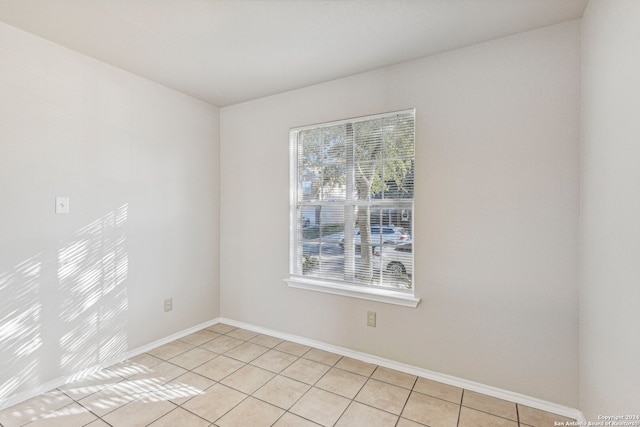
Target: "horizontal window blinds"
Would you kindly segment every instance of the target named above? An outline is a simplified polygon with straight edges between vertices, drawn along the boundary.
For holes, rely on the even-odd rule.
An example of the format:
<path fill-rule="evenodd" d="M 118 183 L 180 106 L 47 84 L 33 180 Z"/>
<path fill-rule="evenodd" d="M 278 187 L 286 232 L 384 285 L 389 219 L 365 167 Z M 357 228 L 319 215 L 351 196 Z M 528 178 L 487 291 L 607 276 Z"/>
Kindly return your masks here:
<path fill-rule="evenodd" d="M 406 292 L 413 292 L 413 250 L 412 246 L 415 152 L 415 110 L 408 110 L 293 129 L 290 131 L 291 189 L 290 250 L 290 275 L 314 277 L 338 283 L 356 284 L 366 287 L 381 287 Z"/>

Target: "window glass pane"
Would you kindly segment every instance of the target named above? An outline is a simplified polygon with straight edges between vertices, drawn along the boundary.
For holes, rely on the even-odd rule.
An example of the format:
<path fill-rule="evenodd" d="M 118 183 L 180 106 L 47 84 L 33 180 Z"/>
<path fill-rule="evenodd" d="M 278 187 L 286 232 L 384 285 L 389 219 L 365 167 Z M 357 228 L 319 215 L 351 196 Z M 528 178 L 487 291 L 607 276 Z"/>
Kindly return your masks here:
<path fill-rule="evenodd" d="M 328 201 L 337 200 L 344 200 L 346 196 L 345 186 L 344 184 L 346 172 L 346 165 L 342 163 L 335 164 L 326 166 L 321 169 L 322 178 L 323 185 L 320 199 Z"/>
<path fill-rule="evenodd" d="M 381 183 L 382 161 L 378 160 L 370 161 L 366 160 L 356 162 L 354 173 L 355 175 L 355 197 L 360 200 L 370 200 L 376 197 L 376 195 L 381 194 Z"/>
<path fill-rule="evenodd" d="M 382 193 L 380 198 L 385 199 L 413 199 L 414 195 L 414 163 L 413 159 L 409 160 L 386 160 L 384 163 L 384 180 L 382 186 Z"/>
<path fill-rule="evenodd" d="M 382 123 L 385 157 L 390 158 L 410 158 L 414 157 L 414 121 L 412 116 L 403 115 L 396 116 L 384 119 Z"/>
<path fill-rule="evenodd" d="M 303 229 L 303 274 L 319 277 L 342 280 L 344 275 L 344 254 L 340 245 L 344 235 L 344 209 L 340 206 L 313 206 L 313 224 Z"/>
<path fill-rule="evenodd" d="M 298 172 L 299 187 L 298 196 L 298 201 L 311 201 L 318 200 L 321 189 L 321 175 L 314 172 L 314 170 L 310 168 L 300 168 Z"/>
<path fill-rule="evenodd" d="M 402 290 L 412 289 L 413 267 L 412 232 L 413 224 L 414 166 L 414 113 L 410 111 L 314 127 L 292 130 L 292 180 L 292 200 L 296 204 L 291 233 L 291 273 L 335 281 Z"/>
<path fill-rule="evenodd" d="M 413 264 L 412 242 L 402 242 L 398 243 L 388 243 L 375 248 L 374 253 L 374 264 L 383 284 L 388 287 L 403 289 L 410 289 L 412 286 Z"/>
<path fill-rule="evenodd" d="M 329 200 L 340 199 L 344 200 L 345 196 L 346 170 L 346 158 L 345 125 L 307 130 L 300 132 L 298 153 L 299 179 L 302 183 L 302 190 L 298 200 Z"/>

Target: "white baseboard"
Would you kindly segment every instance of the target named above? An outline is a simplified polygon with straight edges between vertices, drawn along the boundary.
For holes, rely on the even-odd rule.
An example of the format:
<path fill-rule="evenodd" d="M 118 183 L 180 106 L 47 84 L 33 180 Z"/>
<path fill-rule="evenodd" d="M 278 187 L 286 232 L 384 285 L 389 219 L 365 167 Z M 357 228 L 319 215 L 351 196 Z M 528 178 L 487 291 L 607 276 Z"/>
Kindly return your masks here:
<path fill-rule="evenodd" d="M 575 419 L 579 422 L 587 422 L 581 410 L 561 405 L 525 395 L 448 375 L 401 363 L 345 348 L 332 345 L 302 337 L 226 318 L 218 318 L 218 322 L 293 342 L 331 352 L 376 365 L 425 378 L 468 390 L 480 393 L 570 418 Z"/>
<path fill-rule="evenodd" d="M 49 381 L 36 388 L 20 393 L 0 403 L 0 410 L 10 407 L 47 392 L 68 383 L 82 378 L 104 368 L 136 356 L 205 328 L 222 323 L 319 349 L 413 375 L 513 402 L 574 419 L 585 424 L 586 419 L 580 410 L 557 404 L 521 394 L 417 367 L 400 363 L 373 355 L 278 331 L 226 318 L 219 317 L 184 330 L 129 351 L 124 355 L 74 374 Z"/>
<path fill-rule="evenodd" d="M 219 319 L 216 318 L 173 334 L 140 347 L 135 348 L 120 356 L 103 362 L 70 375 L 54 379 L 42 384 L 35 388 L 18 393 L 10 398 L 0 402 L 0 410 L 16 405 L 39 395 L 50 391 L 66 384 L 80 379 L 107 367 L 151 350 L 155 348 L 181 338 L 197 331 L 219 323 Z"/>
<path fill-rule="evenodd" d="M 220 322 L 219 317 L 178 332 L 140 347 L 134 349 L 126 353 L 125 356 L 120 358 L 119 362 L 136 356 L 186 336 L 205 328 L 212 326 Z"/>

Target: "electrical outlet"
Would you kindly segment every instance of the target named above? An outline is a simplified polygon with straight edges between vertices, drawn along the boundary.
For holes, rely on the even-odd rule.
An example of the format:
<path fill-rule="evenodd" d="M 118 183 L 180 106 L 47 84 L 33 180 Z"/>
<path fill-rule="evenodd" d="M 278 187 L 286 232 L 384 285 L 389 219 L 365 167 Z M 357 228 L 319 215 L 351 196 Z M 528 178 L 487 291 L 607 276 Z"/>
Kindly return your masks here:
<path fill-rule="evenodd" d="M 368 311 L 367 316 L 367 326 L 372 327 L 376 327 L 376 312 Z"/>
<path fill-rule="evenodd" d="M 164 311 L 167 312 L 172 311 L 172 298 L 169 298 L 164 300 Z"/>

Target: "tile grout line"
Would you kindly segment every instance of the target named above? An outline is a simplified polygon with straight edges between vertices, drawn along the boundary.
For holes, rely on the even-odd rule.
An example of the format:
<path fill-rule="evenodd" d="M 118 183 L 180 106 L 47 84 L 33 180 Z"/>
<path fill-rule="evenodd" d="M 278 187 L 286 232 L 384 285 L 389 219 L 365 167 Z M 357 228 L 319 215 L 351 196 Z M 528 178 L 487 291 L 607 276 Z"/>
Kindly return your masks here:
<path fill-rule="evenodd" d="M 457 421 L 456 426 L 459 427 L 460 424 L 461 412 L 463 405 L 464 397 L 465 389 L 462 389 L 458 414 L 458 418 Z"/>
<path fill-rule="evenodd" d="M 365 386 L 371 378 L 371 377 L 377 368 L 377 366 L 367 378 L 367 379 L 355 394 L 354 397 L 349 399 L 349 402 L 345 408 L 337 419 L 333 425 L 335 426 L 340 420 L 344 415 L 350 406 L 356 401 L 355 399 L 359 393 Z M 343 356 L 335 363 L 333 367 L 337 369 L 341 368 L 334 367 L 345 357 Z M 316 380 L 316 385 L 324 376 L 317 381 Z M 327 390 L 321 389 L 330 393 L 333 393 Z M 345 370 L 345 372 L 349 372 L 355 374 L 355 373 Z M 326 375 L 330 370 L 329 370 L 324 374 Z M 345 396 L 340 396 L 343 397 Z"/>
<path fill-rule="evenodd" d="M 57 387 L 52 390 L 71 400 L 68 404 L 41 414 L 36 418 L 28 421 L 23 427 L 42 419 L 48 415 L 74 404 L 78 405 L 95 418 L 85 426 L 99 420 L 107 425 L 112 426 L 103 417 L 136 402 L 140 396 L 150 396 L 160 398 L 171 404 L 173 408 L 163 413 L 148 423 L 147 427 L 173 412 L 179 408 L 210 424 L 211 427 L 219 420 L 245 402 L 249 397 L 284 411 L 272 424 L 276 423 L 288 413 L 294 416 L 307 420 L 307 418 L 289 411 L 295 405 L 314 388 L 330 394 L 347 400 L 348 402 L 333 425 L 339 422 L 354 402 L 398 417 L 396 425 L 401 421 L 402 415 L 413 393 L 421 394 L 440 401 L 449 402 L 448 400 L 417 391 L 416 387 L 421 376 L 417 375 L 407 374 L 415 377 L 410 388 L 400 386 L 393 382 L 391 377 L 386 380 L 374 378 L 374 376 L 382 366 L 375 363 L 366 362 L 346 356 L 328 352 L 340 357 L 332 363 L 312 359 L 308 356 L 316 347 L 257 333 L 253 335 L 245 329 L 228 326 L 229 330 L 224 333 L 217 332 L 206 328 L 193 332 L 193 334 L 206 330 L 219 335 L 206 341 L 196 344 L 183 340 L 186 336 L 164 344 L 163 346 L 178 342 L 189 348 L 175 354 L 158 356 L 148 352 L 140 353 L 158 360 L 159 362 L 149 366 L 139 365 L 144 368 L 143 372 L 135 372 L 125 377 L 116 370 L 108 369 L 113 366 L 130 361 L 133 357 L 108 367 L 102 368 L 113 374 L 116 382 L 85 395 L 80 395 L 77 399 L 73 397 L 71 389 L 65 391 Z M 212 422 L 182 406 L 216 385 L 220 385 L 243 394 L 243 398 Z M 384 384 L 404 389 L 409 391 L 400 411 L 397 415 L 384 409 L 365 403 L 357 401 L 357 397 L 372 380 Z M 285 409 L 253 396 L 257 392 L 279 376 L 303 384 L 309 388 Z M 170 397 L 162 398 L 161 393 L 178 387 L 172 387 L 171 383 L 189 373 L 205 378 L 213 383 L 210 386 L 189 397 L 180 404 L 173 402 Z M 363 377 L 365 380 L 351 398 L 317 386 L 334 369 Z M 262 370 L 270 374 L 271 378 L 250 393 L 246 393 L 231 386 L 221 383 L 225 380 L 247 366 Z M 109 389 L 115 392 L 117 396 L 124 396 L 132 399 L 100 416 L 89 407 L 79 401 Z M 328 369 L 312 383 L 308 383 L 286 375 L 282 372 L 301 360 L 322 365 Z M 223 356 L 242 365 L 217 380 L 193 371 L 214 359 Z M 296 358 L 277 372 L 252 364 L 258 359 L 271 351 L 279 352 Z M 167 380 L 162 379 L 162 384 L 156 384 L 144 377 L 134 380 L 130 379 L 145 372 L 153 372 L 154 368 L 165 362 L 172 366 L 185 371 Z M 190 368 L 181 366 L 172 360 L 195 349 L 200 349 L 210 352 L 215 355 L 210 359 Z M 256 356 L 249 356 L 248 361 L 235 358 L 244 357 L 240 353 L 235 357 L 226 354 L 245 344 L 251 344 L 263 348 L 263 352 Z M 223 337 L 227 337 L 240 342 L 221 353 L 201 347 Z M 342 361 L 348 359 L 375 367 L 366 375 L 336 366 Z M 458 411 L 457 426 L 460 425 L 462 407 L 513 422 L 514 420 L 494 413 L 468 406 L 463 404 L 466 390 L 465 388 L 460 388 L 462 392 Z M 307 348 L 300 354 L 280 350 L 275 348 L 285 343 L 289 343 Z M 143 390 L 133 394 L 124 389 L 124 393 L 113 390 L 119 384 L 129 382 Z M 270 346 L 256 343 L 252 341 L 263 336 L 279 340 L 277 344 Z M 507 400 L 499 399 L 516 406 L 516 424 L 522 427 L 519 411 L 519 404 Z M 130 367 L 134 367 L 137 362 L 129 362 Z M 238 337 L 231 335 L 235 332 Z M 126 364 L 120 368 L 126 368 Z M 91 385 L 85 387 L 91 389 Z M 479 393 L 484 396 L 491 396 Z M 315 424 L 315 421 L 308 420 Z M 325 351 L 321 349 L 316 350 Z"/>
<path fill-rule="evenodd" d="M 143 353 L 151 356 L 160 360 L 160 362 L 149 367 L 146 369 L 152 369 L 162 363 L 165 362 L 177 367 L 185 370 L 186 372 L 181 374 L 174 378 L 172 378 L 159 386 L 163 386 L 172 381 L 187 373 L 192 372 L 192 370 L 183 367 L 171 362 L 171 359 L 199 347 L 180 339 L 179 339 L 172 342 L 179 341 L 191 345 L 192 348 L 184 351 L 173 356 L 169 359 L 165 359 L 147 352 Z M 125 404 L 106 413 L 103 416 L 99 416 L 91 411 L 91 409 L 86 407 L 74 399 L 79 404 L 97 417 L 101 421 L 111 426 L 103 417 L 110 414 L 123 407 L 135 402 L 136 399 L 126 403 Z M 148 425 L 149 425 L 179 408 L 186 409 L 168 399 L 167 401 L 176 406 L 168 412 L 153 420 Z M 141 393 L 136 393 L 136 395 L 141 394 L 147 395 L 148 394 L 152 394 L 160 390 L 147 390 Z M 135 374 L 128 377 L 124 377 L 114 385 L 124 381 L 130 380 L 130 377 L 134 376 Z M 111 387 L 105 387 L 105 388 L 85 396 L 81 400 L 103 390 L 110 388 Z M 203 418 L 187 410 L 187 411 L 204 420 Z M 115 372 L 114 372 L 114 374 L 122 376 Z M 206 420 L 204 421 L 208 422 L 210 421 Z"/>
<path fill-rule="evenodd" d="M 396 427 L 400 421 L 403 417 L 402 416 L 410 398 L 411 398 L 411 395 L 414 391 L 415 387 L 417 384 L 419 377 L 416 376 L 416 377 L 410 389 L 409 388 L 409 393 L 401 410 L 400 409 L 400 414 L 398 415 L 398 419 L 396 423 Z"/>
<path fill-rule="evenodd" d="M 329 367 L 329 370 L 322 375 L 314 384 L 310 384 L 311 387 L 315 387 L 320 389 L 331 393 L 341 397 L 345 397 L 344 396 L 320 388 L 316 386 L 319 381 L 326 376 L 329 371 L 333 368 L 338 369 L 336 366 L 339 362 L 341 360 L 345 357 L 343 356 L 342 356 L 333 364 L 332 365 L 310 359 L 303 357 L 307 354 L 312 350 L 313 350 L 313 347 L 311 347 L 303 353 L 300 355 L 290 354 L 292 353 L 281 352 L 283 353 L 291 355 L 297 357 L 297 359 L 293 361 L 279 372 L 280 373 L 275 373 L 266 369 L 253 365 L 250 363 L 252 362 L 258 358 L 263 354 L 267 353 L 270 350 L 278 351 L 280 350 L 276 350 L 276 347 L 284 342 L 289 342 L 285 340 L 284 340 L 279 343 L 273 347 L 261 346 L 267 348 L 268 350 L 251 360 L 247 362 L 244 361 L 239 359 L 234 359 L 233 357 L 226 355 L 226 353 L 243 344 L 240 344 L 232 348 L 221 354 L 219 355 L 225 355 L 225 356 L 241 362 L 245 364 L 245 366 L 248 365 L 253 366 L 271 373 L 274 373 L 275 376 L 280 375 L 286 378 L 288 378 L 292 380 L 297 381 L 299 381 L 295 379 L 286 376 L 281 373 L 297 361 L 301 359 L 303 359 L 322 364 Z M 238 329 L 242 329 L 240 328 L 236 328 L 226 333 L 221 335 L 221 336 L 225 335 L 243 341 L 244 343 L 248 343 L 252 340 L 261 335 L 262 334 L 257 334 L 248 339 L 244 339 L 228 335 Z M 372 373 L 367 377 L 367 380 L 370 379 L 375 371 L 379 366 L 377 364 L 376 367 Z M 210 342 L 220 337 L 216 337 L 204 343 L 201 343 L 198 347 L 208 342 Z M 234 373 L 232 373 L 222 379 L 222 380 L 233 374 Z M 260 346 L 262 345 L 253 343 L 254 345 L 258 345 Z M 364 387 L 364 383 L 363 385 L 359 391 Z M 358 375 L 358 374 L 351 372 L 351 373 Z M 350 372 L 351 371 L 344 371 L 346 372 Z M 202 364 L 206 363 L 208 362 L 202 362 L 204 363 Z M 237 370 L 233 372 L 237 372 Z M 238 370 L 241 369 L 240 367 Z M 200 366 L 203 364 L 199 365 Z M 180 365 L 175 365 L 178 366 Z M 197 368 L 192 368 L 195 369 Z M 352 400 L 354 399 L 349 399 Z"/>
<path fill-rule="evenodd" d="M 480 409 L 465 405 L 461 403 L 460 406 L 469 409 L 499 418 L 503 419 L 508 421 L 515 422 L 519 425 L 520 424 L 518 415 L 517 404 L 505 400 L 505 402 L 516 405 L 516 420 L 514 420 L 510 418 Z M 463 389 L 463 395 L 465 391 L 472 391 L 470 390 Z M 491 397 L 493 396 L 488 396 Z"/>
<path fill-rule="evenodd" d="M 212 422 L 198 414 L 183 406 L 186 403 L 198 396 L 196 395 L 197 396 L 193 396 L 178 406 L 178 408 L 180 408 L 205 421 L 212 425 L 216 422 Z M 213 384 L 202 391 L 205 391 L 211 388 L 217 384 L 219 383 L 214 381 L 214 384 Z"/>
<path fill-rule="evenodd" d="M 278 418 L 279 419 L 285 414 L 289 412 L 289 410 L 286 410 L 256 397 L 252 395 L 257 391 L 257 390 L 250 394 L 248 394 L 242 391 L 226 385 L 222 383 L 222 381 L 235 373 L 246 366 L 250 366 L 265 370 L 270 373 L 274 374 L 274 377 L 258 388 L 258 390 L 271 381 L 279 375 L 281 375 L 281 372 L 302 358 L 307 353 L 312 350 L 310 348 L 301 355 L 300 356 L 280 351 L 282 353 L 290 355 L 297 358 L 289 364 L 278 373 L 261 368 L 257 366 L 250 364 L 255 360 L 264 354 L 271 350 L 278 351 L 280 350 L 275 350 L 275 347 L 286 341 L 281 341 L 283 342 L 277 344 L 273 347 L 261 346 L 267 348 L 267 351 L 247 362 L 227 356 L 226 353 L 242 345 L 242 343 L 229 349 L 222 353 L 219 353 L 216 357 L 220 356 L 224 356 L 234 360 L 244 363 L 243 366 L 235 370 L 219 380 L 213 380 L 212 378 L 204 377 L 216 382 L 210 388 L 217 384 L 224 386 L 237 391 L 245 395 L 245 397 L 237 404 L 231 408 L 212 423 L 213 424 L 219 420 L 238 406 L 243 402 L 247 400 L 248 397 L 252 397 L 252 398 L 260 401 L 285 411 L 283 415 Z M 232 338 L 241 340 L 244 343 L 251 342 L 248 340 L 243 340 L 227 334 L 234 331 L 230 331 L 220 336 L 206 342 L 210 342 L 222 336 L 228 336 Z M 306 392 L 299 397 L 289 408 L 290 408 L 307 393 Z M 196 397 L 195 396 L 190 399 L 182 403 L 184 404 Z M 287 377 L 283 375 L 283 377 L 288 378 L 295 381 L 299 381 L 292 378 Z M 200 366 L 208 362 L 203 362 Z M 310 390 L 314 385 L 310 385 Z M 260 344 L 251 343 L 259 346 Z M 199 374 L 194 372 L 194 374 L 199 375 Z M 206 344 L 205 342 L 200 345 Z M 210 420 L 204 420 L 208 422 Z M 252 340 L 255 336 L 251 338 Z M 196 367 L 192 369 L 196 369 Z"/>

